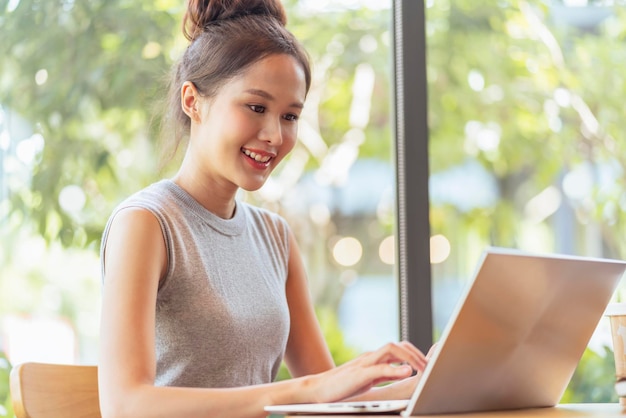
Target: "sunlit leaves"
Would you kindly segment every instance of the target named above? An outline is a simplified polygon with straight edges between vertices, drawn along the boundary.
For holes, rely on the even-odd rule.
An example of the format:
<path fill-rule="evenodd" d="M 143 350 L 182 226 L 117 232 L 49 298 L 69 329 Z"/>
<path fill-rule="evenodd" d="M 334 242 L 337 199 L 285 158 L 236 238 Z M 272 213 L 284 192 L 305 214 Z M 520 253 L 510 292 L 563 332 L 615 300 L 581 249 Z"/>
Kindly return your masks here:
<path fill-rule="evenodd" d="M 501 245 L 515 245 L 518 232 L 510 223 L 512 219 L 521 219 L 524 202 L 515 190 L 520 188 L 536 195 L 553 183 L 559 185 L 559 176 L 584 161 L 600 165 L 617 163 L 625 167 L 623 133 L 623 107 L 621 103 L 626 87 L 622 69 L 626 62 L 622 38 L 626 24 L 623 8 L 587 9 L 560 10 L 553 2 L 510 1 L 502 2 L 457 0 L 428 3 L 427 17 L 430 143 L 431 172 L 445 172 L 468 158 L 476 159 L 497 178 L 502 199 L 495 209 L 499 216 L 490 218 L 490 224 L 483 225 L 471 214 L 464 215 L 489 242 Z M 470 120 L 487 125 L 495 123 L 499 126 L 500 140 L 497 152 L 468 146 L 466 127 Z M 581 26 L 571 16 L 586 13 L 602 13 L 606 20 L 598 20 L 593 27 Z M 582 223 L 596 219 L 603 222 L 593 211 L 577 208 Z M 606 199 L 595 193 L 595 204 L 604 205 Z M 626 252 L 623 242 L 610 250 Z M 606 235 L 605 240 L 614 244 L 614 239 Z M 447 228 L 445 221 L 435 227 Z M 480 74 L 480 84 L 472 74 Z M 497 236 L 487 234 L 497 230 Z"/>
<path fill-rule="evenodd" d="M 20 186 L 33 189 L 31 194 L 40 196 L 36 205 L 27 195 L 12 188 L 12 210 L 20 210 L 37 224 L 42 235 L 51 241 L 59 239 L 66 245 L 82 246 L 98 240 L 103 222 L 121 194 L 129 192 L 156 178 L 154 149 L 145 145 L 156 103 L 163 93 L 163 78 L 172 60 L 170 53 L 175 43 L 179 17 L 170 13 L 176 10 L 175 2 L 96 1 L 82 2 L 23 0 L 0 20 L 3 37 L 0 48 L 3 59 L 0 69 L 0 102 L 31 123 L 36 132 L 46 139 L 40 160 L 32 169 L 32 180 Z M 58 197 L 64 187 L 76 183 L 85 189 L 86 202 L 80 216 L 68 214 L 58 203 Z M 127 153 L 140 155 L 136 163 L 124 168 L 134 181 L 119 179 L 116 173 L 118 168 L 112 156 L 125 149 L 134 150 Z M 111 183 L 111 187 L 87 187 L 99 183 Z M 24 139 L 15 134 L 11 141 L 18 143 Z M 0 9 L 8 10 L 6 2 Z M 140 175 L 130 175 L 138 169 Z"/>

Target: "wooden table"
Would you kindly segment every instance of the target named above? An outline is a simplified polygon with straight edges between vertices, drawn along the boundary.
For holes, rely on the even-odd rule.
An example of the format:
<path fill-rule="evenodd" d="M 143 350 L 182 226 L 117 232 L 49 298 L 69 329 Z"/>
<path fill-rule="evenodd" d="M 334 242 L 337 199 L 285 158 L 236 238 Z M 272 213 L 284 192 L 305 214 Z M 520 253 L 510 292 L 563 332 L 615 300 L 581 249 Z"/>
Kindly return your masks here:
<path fill-rule="evenodd" d="M 614 404 L 563 404 L 553 408 L 544 408 L 521 410 L 490 412 L 464 414 L 442 415 L 422 415 L 421 418 L 463 418 L 467 417 L 476 418 L 533 418 L 538 417 L 553 418 L 609 418 L 626 417 L 626 407 L 616 403 Z M 324 418 L 345 418 L 349 416 L 357 416 L 363 418 L 380 418 L 382 415 L 347 415 L 325 415 Z M 321 416 L 303 415 L 293 415 L 292 418 L 320 417 Z M 278 415 L 273 415 L 270 417 L 278 417 Z"/>

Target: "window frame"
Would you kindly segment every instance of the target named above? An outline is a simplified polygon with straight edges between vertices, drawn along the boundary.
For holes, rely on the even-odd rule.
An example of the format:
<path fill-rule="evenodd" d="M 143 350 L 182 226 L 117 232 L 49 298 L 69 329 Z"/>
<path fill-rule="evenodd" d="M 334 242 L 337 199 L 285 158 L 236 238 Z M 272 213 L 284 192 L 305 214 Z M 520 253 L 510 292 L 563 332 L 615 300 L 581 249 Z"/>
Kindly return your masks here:
<path fill-rule="evenodd" d="M 392 19 L 393 41 L 393 73 L 395 157 L 396 181 L 396 240 L 397 276 L 399 280 L 400 339 L 410 341 L 423 351 L 427 351 L 433 342 L 433 324 L 430 253 L 429 186 L 429 165 L 428 148 L 429 134 L 427 116 L 428 105 L 426 63 L 425 4 L 423 0 L 393 0 Z"/>

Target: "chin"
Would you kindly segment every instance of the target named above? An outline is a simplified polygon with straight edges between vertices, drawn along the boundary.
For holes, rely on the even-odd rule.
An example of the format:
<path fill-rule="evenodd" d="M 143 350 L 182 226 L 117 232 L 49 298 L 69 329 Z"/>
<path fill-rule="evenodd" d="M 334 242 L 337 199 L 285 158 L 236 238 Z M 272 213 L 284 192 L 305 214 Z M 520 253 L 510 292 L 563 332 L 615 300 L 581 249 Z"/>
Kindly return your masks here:
<path fill-rule="evenodd" d="M 253 192 L 257 191 L 262 187 L 260 186 L 256 187 L 239 187 L 243 190 L 247 192 Z"/>
<path fill-rule="evenodd" d="M 235 184 L 240 188 L 248 192 L 252 192 L 257 191 L 263 187 L 266 184 L 269 177 L 269 173 L 265 173 L 261 174 L 257 173 L 251 176 L 252 175 L 243 176 L 235 180 Z"/>
<path fill-rule="evenodd" d="M 257 182 L 244 184 L 239 185 L 240 188 L 248 192 L 253 192 L 257 191 L 262 188 L 265 183 L 265 181 L 261 182 Z"/>

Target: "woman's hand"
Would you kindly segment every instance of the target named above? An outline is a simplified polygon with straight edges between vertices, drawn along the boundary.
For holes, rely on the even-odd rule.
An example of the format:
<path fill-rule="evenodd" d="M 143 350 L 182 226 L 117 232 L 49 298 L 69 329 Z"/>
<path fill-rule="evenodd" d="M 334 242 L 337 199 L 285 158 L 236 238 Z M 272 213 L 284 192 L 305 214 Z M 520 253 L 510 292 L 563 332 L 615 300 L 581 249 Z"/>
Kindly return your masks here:
<path fill-rule="evenodd" d="M 383 400 L 410 399 L 414 392 L 417 385 L 421 379 L 423 369 L 414 370 L 414 374 L 410 377 L 391 384 L 376 388 L 368 393 L 363 395 L 348 399 L 349 400 Z M 427 364 L 439 344 L 435 343 L 429 350 L 426 356 L 426 362 Z"/>
<path fill-rule="evenodd" d="M 326 372 L 311 376 L 310 384 L 314 402 L 332 402 L 363 393 L 380 383 L 400 380 L 410 377 L 414 371 L 421 372 L 424 368 L 427 360 L 423 353 L 408 341 L 398 343 L 390 343 L 375 351 L 362 354 L 353 360 Z"/>

